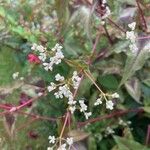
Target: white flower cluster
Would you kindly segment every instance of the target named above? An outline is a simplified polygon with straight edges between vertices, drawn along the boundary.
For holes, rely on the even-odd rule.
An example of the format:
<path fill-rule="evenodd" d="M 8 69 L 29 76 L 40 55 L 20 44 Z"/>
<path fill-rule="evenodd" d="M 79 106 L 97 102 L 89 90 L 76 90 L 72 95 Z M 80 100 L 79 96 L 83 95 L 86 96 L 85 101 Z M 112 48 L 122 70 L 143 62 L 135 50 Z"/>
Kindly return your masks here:
<path fill-rule="evenodd" d="M 58 87 L 58 92 L 55 92 L 54 94 L 57 99 L 61 98 L 59 99 L 61 99 L 65 97 L 68 98 L 69 101 L 72 101 L 73 99 L 73 95 L 71 91 L 70 90 L 69 86 L 66 84 L 63 85 Z"/>
<path fill-rule="evenodd" d="M 45 62 L 46 58 L 47 58 L 46 55 L 46 48 L 41 45 L 36 45 L 38 44 L 34 43 L 31 48 L 33 50 L 37 52 L 39 52 L 39 56 L 38 56 L 41 61 Z"/>
<path fill-rule="evenodd" d="M 106 109 L 114 110 L 113 109 L 114 103 L 110 100 L 106 100 Z M 102 104 L 102 102 L 101 98 L 98 98 L 94 104 L 96 106 L 97 106 L 101 104 Z"/>
<path fill-rule="evenodd" d="M 106 109 L 108 109 L 113 110 L 114 104 L 112 101 L 113 100 L 107 100 L 106 96 L 104 99 L 106 100 Z M 103 96 L 102 95 L 95 101 L 94 106 L 98 106 L 98 105 L 102 104 L 102 100 Z M 118 93 L 114 93 L 110 95 L 107 95 L 112 98 L 119 98 L 119 94 Z"/>
<path fill-rule="evenodd" d="M 102 96 L 98 98 L 94 104 L 96 106 L 100 105 L 101 103 L 102 105 Z"/>
<path fill-rule="evenodd" d="M 131 124 L 131 121 L 129 121 L 125 122 L 124 120 L 120 119 L 119 120 L 119 125 L 127 127 L 125 126 L 127 126 Z"/>
<path fill-rule="evenodd" d="M 46 47 L 45 49 L 42 45 L 38 45 L 34 43 L 32 47 L 30 48 L 33 50 L 39 52 L 39 56 L 38 56 L 39 58 L 43 63 L 44 68 L 46 71 L 51 70 L 51 71 L 53 70 L 53 66 L 56 65 L 60 64 L 62 59 L 64 58 L 64 56 L 62 52 L 62 46 L 61 46 L 57 43 L 54 47 L 53 49 L 52 47 L 52 55 L 54 55 L 50 57 L 48 62 L 45 60 L 49 59 L 47 57 Z"/>
<path fill-rule="evenodd" d="M 69 137 L 65 139 L 61 139 L 63 142 L 63 144 L 58 147 L 57 150 L 67 150 L 69 148 L 70 149 L 73 143 L 73 138 L 71 137 Z M 54 148 L 59 140 L 59 138 L 55 138 L 55 136 L 49 136 L 48 139 L 49 139 L 49 143 L 52 144 L 56 144 L 54 146 L 46 148 L 48 149 L 46 150 L 54 150 Z"/>
<path fill-rule="evenodd" d="M 111 100 L 107 100 L 106 103 L 106 109 L 108 109 L 113 110 L 114 104 Z"/>
<path fill-rule="evenodd" d="M 55 80 L 58 81 L 64 81 L 65 78 L 59 74 L 58 74 L 55 76 Z"/>
<path fill-rule="evenodd" d="M 74 89 L 77 89 L 80 83 L 81 79 L 78 75 L 77 71 L 74 71 L 73 73 L 72 80 Z"/>
<path fill-rule="evenodd" d="M 56 89 L 56 84 L 52 82 L 51 82 L 49 86 L 47 88 L 49 92 L 54 91 L 52 90 Z"/>
<path fill-rule="evenodd" d="M 114 134 L 115 133 L 113 129 L 111 127 L 107 127 L 105 131 L 105 137 L 106 137 L 111 134 Z"/>
<path fill-rule="evenodd" d="M 12 76 L 13 78 L 14 79 L 18 78 L 19 74 L 19 72 L 15 72 L 15 74 L 14 72 Z"/>
<path fill-rule="evenodd" d="M 23 80 L 24 80 L 24 77 L 21 77 L 19 78 L 19 72 L 16 72 L 12 74 L 12 77 L 14 80 L 20 78 L 18 79 Z"/>
<path fill-rule="evenodd" d="M 130 44 L 129 47 L 132 53 L 135 54 L 137 53 L 138 49 L 137 45 L 136 44 L 136 36 L 134 31 L 136 26 L 136 22 L 132 22 L 134 23 L 128 24 L 128 26 L 131 30 L 132 31 L 127 31 L 126 34 L 126 39 L 130 40 Z"/>
<path fill-rule="evenodd" d="M 74 112 L 76 109 L 76 102 L 73 97 L 73 93 L 72 93 L 68 84 L 68 83 L 65 82 L 65 78 L 59 74 L 58 74 L 55 76 L 55 80 L 59 82 L 61 82 L 61 84 L 57 86 L 55 83 L 51 82 L 49 86 L 47 88 L 49 92 L 53 91 L 54 90 L 58 87 L 58 91 L 54 93 L 55 98 L 59 99 L 60 97 L 60 99 L 64 98 L 64 97 L 68 99 L 69 111 L 70 109 L 71 113 L 75 113 Z M 79 77 L 77 72 L 75 70 L 73 73 L 72 79 L 71 77 L 72 84 L 69 85 L 72 85 L 74 89 L 77 89 L 80 83 L 81 78 Z"/>
<path fill-rule="evenodd" d="M 91 112 L 87 112 L 87 106 L 84 102 L 84 100 L 79 100 L 80 108 L 80 112 L 83 112 L 86 119 L 87 119 L 93 114 Z"/>
<path fill-rule="evenodd" d="M 47 138 L 49 139 L 49 143 L 54 144 L 56 140 L 55 136 L 51 136 L 51 135 Z"/>
<path fill-rule="evenodd" d="M 119 98 L 119 94 L 118 93 L 114 93 L 110 96 L 113 98 Z"/>
<path fill-rule="evenodd" d="M 143 48 L 143 50 L 150 52 L 150 42 L 146 43 L 146 44 Z"/>
<path fill-rule="evenodd" d="M 110 9 L 109 8 L 106 4 L 108 2 L 106 0 L 102 0 L 102 7 L 105 7 L 105 14 L 100 18 L 104 19 L 108 17 L 111 13 Z"/>

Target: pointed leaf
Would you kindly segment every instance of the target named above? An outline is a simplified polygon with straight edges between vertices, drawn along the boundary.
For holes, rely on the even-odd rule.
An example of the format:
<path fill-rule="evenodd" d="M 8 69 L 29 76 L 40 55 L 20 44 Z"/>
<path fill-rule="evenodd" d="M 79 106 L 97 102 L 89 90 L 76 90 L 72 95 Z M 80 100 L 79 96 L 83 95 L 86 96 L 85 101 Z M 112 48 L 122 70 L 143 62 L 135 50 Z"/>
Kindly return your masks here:
<path fill-rule="evenodd" d="M 148 150 L 150 149 L 146 147 L 135 141 L 126 139 L 127 138 L 123 138 L 118 136 L 114 136 L 114 138 L 117 144 L 119 149 L 117 150 Z"/>
<path fill-rule="evenodd" d="M 140 83 L 138 79 L 136 78 L 132 78 L 132 79 L 125 83 L 125 86 L 127 90 L 130 95 L 136 102 L 141 103 L 140 101 L 141 93 Z"/>
<path fill-rule="evenodd" d="M 128 57 L 126 61 L 126 64 L 124 70 L 123 76 L 121 81 L 120 86 L 124 84 L 136 71 L 141 69 L 145 63 L 148 58 L 150 58 L 150 53 L 148 49 L 150 49 L 150 44 L 146 44 L 148 45 L 145 45 L 143 49 L 141 49 L 139 53 L 137 55 L 133 54 L 132 55 L 128 55 Z"/>
<path fill-rule="evenodd" d="M 69 132 L 68 135 L 68 136 L 73 137 L 74 142 L 80 141 L 85 139 L 90 135 L 88 133 L 78 130 L 73 130 Z"/>

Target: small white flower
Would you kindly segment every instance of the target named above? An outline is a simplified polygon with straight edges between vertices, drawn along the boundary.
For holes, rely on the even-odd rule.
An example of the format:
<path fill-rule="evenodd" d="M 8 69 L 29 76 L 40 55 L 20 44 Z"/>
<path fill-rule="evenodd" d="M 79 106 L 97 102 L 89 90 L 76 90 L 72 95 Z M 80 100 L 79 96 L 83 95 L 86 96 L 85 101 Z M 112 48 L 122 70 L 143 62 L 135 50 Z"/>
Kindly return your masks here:
<path fill-rule="evenodd" d="M 20 77 L 20 80 L 23 81 L 24 79 L 24 77 Z"/>
<path fill-rule="evenodd" d="M 135 43 L 136 39 L 136 37 L 134 31 L 127 31 L 126 34 L 126 39 L 128 39 L 133 43 Z"/>
<path fill-rule="evenodd" d="M 62 100 L 63 96 L 63 93 L 60 91 L 56 92 L 55 91 L 54 95 L 56 99 L 57 99 L 61 98 Z"/>
<path fill-rule="evenodd" d="M 119 125 L 126 126 L 127 126 L 127 123 L 121 119 L 119 119 Z"/>
<path fill-rule="evenodd" d="M 77 102 L 73 100 L 69 100 L 68 103 L 70 105 L 75 105 Z"/>
<path fill-rule="evenodd" d="M 124 121 L 121 119 L 119 119 L 119 125 L 123 125 Z"/>
<path fill-rule="evenodd" d="M 64 144 L 60 146 L 57 150 L 68 150 L 66 148 L 66 144 Z"/>
<path fill-rule="evenodd" d="M 143 48 L 143 50 L 149 51 L 150 53 L 150 42 L 148 42 L 148 44 L 147 42 Z"/>
<path fill-rule="evenodd" d="M 38 96 L 42 96 L 43 94 L 44 93 L 40 92 L 39 91 Z"/>
<path fill-rule="evenodd" d="M 44 62 L 46 59 L 46 53 L 40 52 L 38 58 L 42 61 Z"/>
<path fill-rule="evenodd" d="M 101 21 L 101 25 L 105 25 L 106 22 L 105 21 Z"/>
<path fill-rule="evenodd" d="M 54 144 L 56 140 L 55 136 L 49 136 L 48 139 L 49 139 L 49 143 L 50 143 Z"/>
<path fill-rule="evenodd" d="M 73 138 L 71 137 L 69 138 L 66 139 L 66 140 L 69 146 L 70 144 L 70 147 L 73 143 Z"/>
<path fill-rule="evenodd" d="M 85 112 L 84 114 L 86 119 L 87 119 L 93 114 L 90 112 Z"/>
<path fill-rule="evenodd" d="M 37 45 L 36 49 L 41 53 L 43 53 L 45 50 L 45 48 L 41 45 Z"/>
<path fill-rule="evenodd" d="M 74 106 L 70 106 L 69 109 L 71 113 L 72 115 L 76 109 L 76 107 Z"/>
<path fill-rule="evenodd" d="M 14 79 L 18 78 L 19 74 L 19 72 L 15 72 L 15 74 L 14 72 L 12 76 L 13 78 Z"/>
<path fill-rule="evenodd" d="M 56 58 L 59 59 L 63 59 L 64 57 L 64 56 L 61 50 L 57 50 L 56 54 L 55 55 Z"/>
<path fill-rule="evenodd" d="M 53 147 L 48 147 L 47 150 L 54 150 Z"/>
<path fill-rule="evenodd" d="M 73 74 L 72 79 L 74 89 L 77 89 L 80 83 L 81 79 L 78 75 L 76 70 L 75 72 L 74 70 Z"/>
<path fill-rule="evenodd" d="M 58 74 L 55 76 L 55 80 L 58 81 L 64 81 L 64 77 L 59 74 Z"/>
<path fill-rule="evenodd" d="M 51 81 L 50 86 L 47 87 L 48 91 L 50 92 L 54 90 L 55 88 L 56 90 L 56 84 L 52 82 Z"/>
<path fill-rule="evenodd" d="M 103 98 L 98 98 L 94 104 L 95 106 L 99 106 L 98 105 L 102 104 L 102 100 L 101 99 Z"/>
<path fill-rule="evenodd" d="M 104 19 L 107 18 L 111 13 L 111 12 L 108 6 L 106 6 L 105 10 L 105 14 L 100 18 Z M 104 6 L 106 5 L 104 4 L 103 4 Z"/>
<path fill-rule="evenodd" d="M 52 49 L 52 51 L 61 50 L 63 47 L 61 45 L 60 46 L 58 42 Z"/>
<path fill-rule="evenodd" d="M 45 70 L 48 71 L 48 70 L 52 71 L 53 70 L 53 66 L 54 64 L 58 65 L 64 57 L 64 56 L 61 50 L 62 48 L 63 47 L 58 44 L 57 43 L 53 49 L 52 47 L 52 51 L 54 51 L 54 56 L 51 56 L 49 60 L 49 62 L 44 62 L 48 59 L 47 58 L 46 48 L 41 45 L 38 45 L 34 43 L 31 48 L 31 49 L 39 52 L 39 54 L 38 58 L 42 61 L 43 61 L 43 65 Z"/>
<path fill-rule="evenodd" d="M 128 24 L 128 27 L 132 30 L 134 30 L 136 26 L 136 22 L 132 22 L 131 24 Z"/>
<path fill-rule="evenodd" d="M 113 129 L 109 127 L 106 128 L 106 133 L 107 135 L 112 134 L 114 134 L 115 133 Z"/>
<path fill-rule="evenodd" d="M 33 50 L 37 51 L 37 44 L 35 43 L 34 42 L 31 48 Z"/>
<path fill-rule="evenodd" d="M 108 109 L 113 110 L 114 103 L 110 100 L 109 100 L 107 101 L 106 102 L 106 108 Z"/>
<path fill-rule="evenodd" d="M 135 43 L 133 43 L 129 45 L 130 50 L 134 53 L 132 54 L 136 54 L 138 52 L 138 48 Z"/>
<path fill-rule="evenodd" d="M 102 0 L 102 3 L 105 4 L 108 2 L 106 0 Z"/>
<path fill-rule="evenodd" d="M 73 95 L 69 88 L 67 84 L 66 84 L 62 86 L 59 86 L 59 91 L 58 92 L 63 95 L 64 95 L 64 97 L 68 98 L 70 101 L 73 100 Z"/>
<path fill-rule="evenodd" d="M 84 104 L 84 100 L 79 100 L 80 108 L 80 112 L 85 112 L 87 109 L 87 105 Z"/>
<path fill-rule="evenodd" d="M 129 126 L 132 122 L 131 121 L 127 121 L 127 123 Z"/>
<path fill-rule="evenodd" d="M 119 94 L 118 93 L 114 93 L 110 96 L 113 98 L 119 98 Z"/>
<path fill-rule="evenodd" d="M 52 72 L 53 68 L 52 65 L 50 64 L 52 63 L 43 63 L 44 68 L 46 71 L 51 70 Z"/>

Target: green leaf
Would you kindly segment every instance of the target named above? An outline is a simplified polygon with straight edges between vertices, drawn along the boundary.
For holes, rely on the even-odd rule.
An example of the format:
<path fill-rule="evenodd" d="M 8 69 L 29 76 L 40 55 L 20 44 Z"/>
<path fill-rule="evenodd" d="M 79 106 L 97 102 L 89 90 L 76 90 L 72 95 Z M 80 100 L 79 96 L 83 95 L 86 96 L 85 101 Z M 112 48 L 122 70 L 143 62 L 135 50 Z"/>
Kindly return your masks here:
<path fill-rule="evenodd" d="M 147 107 L 143 107 L 144 111 L 150 114 L 150 106 L 145 106 Z"/>
<path fill-rule="evenodd" d="M 114 136 L 115 142 L 116 142 L 119 149 L 117 150 L 150 150 L 150 149 L 146 147 L 135 141 L 124 138 L 118 136 Z"/>
<path fill-rule="evenodd" d="M 130 95 L 136 102 L 141 103 L 140 101 L 141 93 L 141 89 L 139 80 L 136 78 L 132 78 L 132 79 L 126 82 L 125 85 L 125 86 L 127 90 Z"/>
<path fill-rule="evenodd" d="M 20 71 L 21 68 L 20 67 L 19 61 L 18 63 L 15 59 L 15 54 L 13 50 L 14 49 L 11 49 L 7 47 L 1 47 L 0 50 L 0 83 L 1 87 L 3 85 L 10 84 L 13 80 L 12 75 L 15 71 L 16 72 Z"/>
<path fill-rule="evenodd" d="M 133 54 L 132 55 L 128 55 L 128 57 L 126 61 L 126 64 L 124 70 L 123 76 L 121 81 L 120 86 L 124 84 L 136 71 L 141 69 L 145 63 L 148 58 L 150 58 L 150 54 L 148 50 L 147 49 L 146 44 L 145 47 L 142 49 L 140 51 L 137 55 Z"/>
<path fill-rule="evenodd" d="M 119 84 L 115 76 L 113 75 L 104 75 L 106 76 L 102 76 L 98 78 L 99 83 L 105 87 L 109 89 L 116 90 L 117 89 Z"/>
<path fill-rule="evenodd" d="M 120 41 L 116 43 L 113 48 L 113 51 L 117 53 L 125 52 L 129 44 L 129 41 Z"/>
<path fill-rule="evenodd" d="M 13 25 L 17 25 L 17 23 L 12 14 L 8 13 L 3 7 L 0 7 L 0 16 L 7 19 L 8 22 Z"/>
<path fill-rule="evenodd" d="M 12 28 L 12 31 L 20 35 L 21 36 L 25 36 L 25 31 L 23 27 L 19 26 Z"/>
<path fill-rule="evenodd" d="M 90 136 L 88 139 L 88 149 L 91 150 L 97 150 L 96 141 L 94 137 Z"/>
<path fill-rule="evenodd" d="M 87 138 L 90 134 L 80 130 L 72 130 L 68 132 L 68 136 L 71 137 L 73 137 L 73 140 L 74 142 L 81 141 Z"/>
<path fill-rule="evenodd" d="M 37 33 L 34 33 L 34 34 L 29 31 L 26 31 L 25 28 L 21 27 L 22 26 L 18 26 L 16 27 L 11 27 L 10 30 L 15 33 L 24 38 L 30 41 L 31 42 L 35 42 L 36 40 L 35 34 Z"/>
<path fill-rule="evenodd" d="M 143 83 L 147 84 L 146 85 L 150 87 L 150 77 L 148 78 L 144 80 L 143 79 Z"/>
<path fill-rule="evenodd" d="M 3 7 L 0 7 L 0 16 L 5 17 L 5 11 Z"/>
<path fill-rule="evenodd" d="M 133 140 L 133 136 L 130 128 L 129 127 L 125 127 L 127 128 L 124 128 L 123 133 L 124 137 L 128 139 Z"/>
<path fill-rule="evenodd" d="M 59 1 L 61 0 L 56 0 L 55 2 L 55 6 L 58 18 L 59 21 L 61 25 L 61 28 L 63 29 L 67 26 L 65 26 L 66 24 L 66 22 L 68 22 L 69 17 L 70 13 L 69 15 L 69 9 L 68 11 L 69 7 L 68 9 L 69 1 L 70 0 L 65 0 Z M 61 31 L 63 32 L 63 30 Z"/>
<path fill-rule="evenodd" d="M 85 78 L 81 83 L 81 85 L 79 89 L 80 89 L 78 94 L 81 96 L 83 96 L 85 94 L 90 94 L 90 89 L 93 84 L 89 78 Z M 94 78 L 96 80 L 98 76 L 98 73 L 96 72 L 95 71 L 92 75 Z"/>

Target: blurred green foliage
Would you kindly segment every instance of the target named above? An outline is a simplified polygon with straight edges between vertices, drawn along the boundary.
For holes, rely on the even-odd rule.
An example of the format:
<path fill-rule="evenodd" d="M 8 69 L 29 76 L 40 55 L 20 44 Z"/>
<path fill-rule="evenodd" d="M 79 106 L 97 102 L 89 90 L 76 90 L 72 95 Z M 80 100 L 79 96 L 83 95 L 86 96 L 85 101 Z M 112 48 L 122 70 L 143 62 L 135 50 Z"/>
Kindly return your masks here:
<path fill-rule="evenodd" d="M 25 78 L 25 84 L 30 86 L 25 94 L 33 93 L 35 86 L 40 86 L 39 81 L 46 86 L 54 79 L 54 75 L 59 72 L 66 77 L 69 77 L 72 71 L 76 69 L 76 65 L 67 64 L 64 62 L 60 65 L 52 72 L 46 72 L 41 66 L 29 64 L 27 60 L 28 53 L 31 53 L 31 45 L 35 42 L 43 45 L 51 49 L 57 42 L 62 44 L 65 57 L 86 68 L 87 66 L 86 61 L 91 54 L 92 44 L 98 33 L 98 29 L 101 24 L 101 20 L 93 11 L 92 15 L 87 1 L 78 0 L 78 4 L 71 0 L 36 0 L 0 0 L 0 90 L 3 89 L 6 95 L 0 91 L 0 99 L 2 104 L 19 104 L 20 94 L 24 89 L 12 88 L 16 82 L 12 78 L 13 72 L 19 72 L 21 76 Z M 120 95 L 120 101 L 117 101 L 116 110 L 140 109 L 144 109 L 143 113 L 131 112 L 123 116 L 106 119 L 100 121 L 83 127 L 86 132 L 90 134 L 87 146 L 89 150 L 140 150 L 148 150 L 149 148 L 145 146 L 148 126 L 150 122 L 150 52 L 143 50 L 144 46 L 148 45 L 150 41 L 146 40 L 139 41 L 140 52 L 136 56 L 131 55 L 129 51 L 128 44 L 123 33 L 106 19 L 106 26 L 110 37 L 113 42 L 111 44 L 102 25 L 100 28 L 100 38 L 97 45 L 96 51 L 97 55 L 93 56 L 93 63 L 88 68 L 92 73 L 97 84 L 106 92 L 118 92 Z M 18 114 L 10 116 L 16 120 L 11 122 L 5 122 L 5 115 L 0 118 L 0 149 L 5 150 L 40 150 L 47 149 L 48 145 L 48 135 L 58 134 L 59 123 L 54 123 L 50 121 L 43 120 L 39 120 L 32 122 L 32 118 Z M 128 18 L 126 10 L 129 7 L 137 9 L 130 20 L 137 22 L 136 32 L 140 35 L 146 35 L 150 30 L 150 24 L 148 23 L 148 31 L 143 31 L 135 0 L 111 0 L 107 2 L 112 12 L 111 19 L 122 27 L 127 31 Z M 52 94 L 49 94 L 35 102 L 31 108 L 25 108 L 25 112 L 31 112 L 42 116 L 55 117 L 64 116 L 66 105 L 61 101 L 56 100 Z M 93 117 L 97 117 L 109 114 L 103 107 L 93 108 L 94 103 L 98 95 L 96 88 L 88 79 L 84 79 L 79 90 L 77 98 L 85 98 L 87 104 L 93 112 Z M 14 137 L 11 138 L 5 129 L 8 124 L 10 124 L 9 129 L 15 126 Z M 109 126 L 115 131 L 114 135 L 109 135 L 105 138 L 105 129 Z M 150 2 L 149 0 L 144 0 L 141 5 L 145 8 L 146 20 L 149 17 L 146 10 Z M 85 120 L 79 113 L 75 113 L 74 122 L 83 121 Z M 119 125 L 119 118 L 121 118 L 126 122 L 130 120 L 132 124 L 124 126 Z M 121 15 L 127 16 L 122 20 Z M 130 134 L 130 138 L 126 135 Z M 27 125 L 23 127 L 26 123 Z"/>

